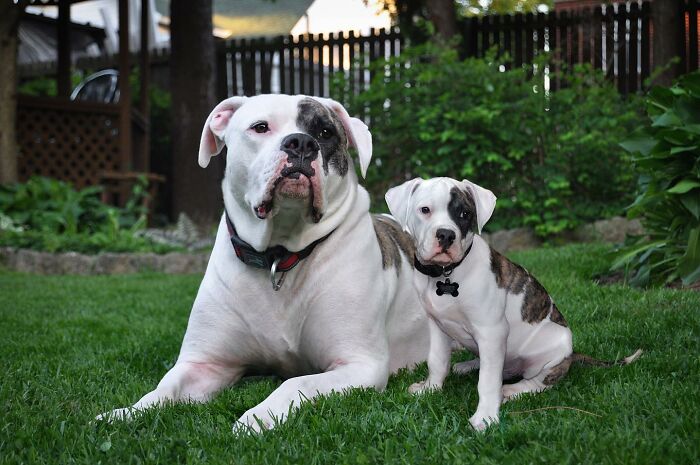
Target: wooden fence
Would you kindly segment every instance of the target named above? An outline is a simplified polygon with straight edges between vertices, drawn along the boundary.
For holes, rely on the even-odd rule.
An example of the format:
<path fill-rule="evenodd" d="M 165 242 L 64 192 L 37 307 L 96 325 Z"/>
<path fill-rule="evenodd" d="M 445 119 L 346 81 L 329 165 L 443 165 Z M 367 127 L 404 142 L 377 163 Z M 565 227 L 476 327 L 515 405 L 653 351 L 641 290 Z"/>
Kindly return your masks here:
<path fill-rule="evenodd" d="M 494 47 L 498 54 L 507 53 L 511 60 L 509 66 L 530 66 L 541 54 L 549 54 L 547 61 L 540 70 L 544 88 L 554 90 L 563 85 L 558 72 L 584 62 L 605 72 L 623 94 L 641 91 L 654 68 L 653 45 L 652 3 L 648 1 L 633 1 L 572 10 L 540 13 L 494 15 L 466 18 L 461 23 L 463 56 L 482 57 Z M 330 75 L 342 71 L 348 81 L 350 93 L 356 93 L 368 87 L 371 77 L 367 65 L 377 58 L 398 56 L 405 43 L 398 29 L 386 30 L 374 30 L 367 36 L 336 34 L 249 40 L 242 39 L 227 41 L 219 50 L 220 67 L 219 87 L 221 95 L 252 95 L 271 92 L 294 93 L 328 96 Z M 681 71 L 686 72 L 698 69 L 698 0 L 679 0 L 679 16 L 685 23 L 679 25 L 678 31 L 684 34 Z"/>
<path fill-rule="evenodd" d="M 683 26 L 679 30 L 682 34 L 681 38 L 683 49 L 683 53 L 681 57 L 681 72 L 689 72 L 698 69 L 700 60 L 700 38 L 698 34 L 698 30 L 700 25 L 700 12 L 698 7 L 700 2 L 699 0 L 681 0 L 681 7 Z"/>
<path fill-rule="evenodd" d="M 469 56 L 481 57 L 494 46 L 501 53 L 506 53 L 512 58 L 512 67 L 530 64 L 541 54 L 550 53 L 544 76 L 581 63 L 587 63 L 605 72 L 609 79 L 613 80 L 621 93 L 635 92 L 641 89 L 652 68 L 651 40 L 651 6 L 649 2 L 630 2 L 566 11 L 534 14 L 496 15 L 469 18 L 462 23 L 465 54 Z M 554 90 L 561 85 L 561 79 L 554 78 L 547 81 L 547 87 Z"/>
<path fill-rule="evenodd" d="M 548 52 L 549 58 L 540 72 L 544 89 L 556 89 L 562 84 L 556 72 L 579 63 L 588 63 L 605 72 L 623 94 L 641 91 L 654 68 L 653 45 L 654 30 L 651 15 L 655 3 L 647 1 L 634 1 L 587 8 L 536 14 L 492 15 L 464 19 L 461 23 L 463 56 L 482 57 L 492 47 L 500 54 L 507 53 L 512 60 L 509 66 L 529 66 L 543 54 Z M 331 79 L 341 73 L 351 93 L 357 93 L 367 88 L 372 77 L 369 66 L 373 60 L 399 56 L 406 42 L 397 28 L 370 31 L 370 35 L 360 36 L 355 33 L 336 33 L 328 35 L 288 36 L 223 41 L 217 44 L 217 88 L 220 97 L 266 93 L 300 93 L 328 97 Z M 678 31 L 682 43 L 680 72 L 688 72 L 698 69 L 699 57 L 698 27 L 700 23 L 699 0 L 679 0 Z M 79 60 L 75 68 L 96 70 L 114 65 L 114 56 Z M 21 67 L 20 73 L 23 78 L 48 74 L 54 70 L 55 64 Z M 163 49 L 154 54 L 153 66 L 163 68 L 162 86 L 167 87 L 167 65 L 170 51 Z"/>
<path fill-rule="evenodd" d="M 373 28 L 368 36 L 361 36 L 353 32 L 324 35 L 284 36 L 248 40 L 242 39 L 228 41 L 219 48 L 219 92 L 226 95 L 251 95 L 266 93 L 305 94 L 328 97 L 331 79 L 339 73 L 343 73 L 351 92 L 355 93 L 366 89 L 372 77 L 369 64 L 378 59 L 400 56 L 404 42 L 398 29 L 385 29 L 377 30 Z"/>

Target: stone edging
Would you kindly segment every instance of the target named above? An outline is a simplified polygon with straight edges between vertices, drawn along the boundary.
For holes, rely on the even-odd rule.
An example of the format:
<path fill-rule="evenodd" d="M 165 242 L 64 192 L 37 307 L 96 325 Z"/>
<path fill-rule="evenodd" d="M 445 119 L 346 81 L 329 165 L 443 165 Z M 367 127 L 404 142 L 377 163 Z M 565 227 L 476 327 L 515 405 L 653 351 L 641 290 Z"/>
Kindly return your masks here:
<path fill-rule="evenodd" d="M 174 274 L 204 273 L 209 257 L 209 252 L 197 253 L 190 253 L 174 252 L 165 254 L 145 253 L 102 253 L 95 255 L 89 255 L 73 252 L 55 253 L 5 247 L 0 249 L 0 263 L 13 271 L 50 275 L 57 274 L 87 275 L 106 274 L 124 274 L 153 271 Z"/>
<path fill-rule="evenodd" d="M 209 252 L 191 253 L 175 252 L 161 255 L 152 253 L 102 253 L 95 255 L 86 255 L 74 252 L 56 253 L 44 252 L 25 249 L 0 248 L 0 263 L 14 271 L 42 274 L 70 274 L 81 275 L 137 273 L 150 271 L 174 274 L 204 273 L 209 257 Z M 630 221 L 619 216 L 585 225 L 554 240 L 557 242 L 567 243 L 576 242 L 604 242 L 621 243 L 627 234 L 642 234 L 643 230 L 638 220 Z M 538 247 L 543 243 L 530 228 L 518 228 L 483 235 L 484 239 L 502 253 Z"/>

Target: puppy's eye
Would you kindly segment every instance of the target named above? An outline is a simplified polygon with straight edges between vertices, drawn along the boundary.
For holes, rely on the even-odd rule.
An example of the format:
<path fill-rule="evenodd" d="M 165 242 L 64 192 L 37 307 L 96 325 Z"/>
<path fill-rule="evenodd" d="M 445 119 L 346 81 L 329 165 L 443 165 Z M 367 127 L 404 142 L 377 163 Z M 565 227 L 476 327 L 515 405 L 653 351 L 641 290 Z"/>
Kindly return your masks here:
<path fill-rule="evenodd" d="M 468 213 L 465 211 L 461 211 L 461 214 L 460 212 L 459 216 L 461 219 L 466 219 L 468 217 Z"/>
<path fill-rule="evenodd" d="M 319 138 L 322 139 L 326 140 L 331 138 L 333 136 L 333 132 L 329 129 L 325 128 L 321 130 L 319 134 Z"/>
<path fill-rule="evenodd" d="M 426 214 L 426 215 L 430 213 L 430 208 L 428 207 L 423 207 L 420 209 L 421 213 Z"/>
<path fill-rule="evenodd" d="M 255 132 L 260 134 L 269 132 L 269 126 L 267 122 L 259 122 L 257 123 L 256 123 L 252 126 L 251 127 Z"/>

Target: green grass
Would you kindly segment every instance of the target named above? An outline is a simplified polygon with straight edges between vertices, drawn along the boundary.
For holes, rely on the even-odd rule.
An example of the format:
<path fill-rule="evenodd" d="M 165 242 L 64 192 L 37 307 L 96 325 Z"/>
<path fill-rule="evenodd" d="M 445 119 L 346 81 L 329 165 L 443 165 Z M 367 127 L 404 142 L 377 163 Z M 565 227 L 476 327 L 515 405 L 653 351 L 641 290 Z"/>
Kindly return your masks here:
<path fill-rule="evenodd" d="M 474 433 L 467 423 L 477 404 L 476 375 L 448 378 L 444 391 L 415 398 L 406 392 L 408 386 L 426 375 L 426 366 L 391 377 L 385 393 L 359 389 L 345 396 L 333 395 L 305 407 L 286 424 L 259 436 L 233 437 L 230 426 L 240 414 L 266 397 L 281 382 L 273 378 L 253 378 L 227 390 L 205 405 L 177 405 L 151 410 L 131 422 L 111 424 L 91 423 L 94 415 L 111 408 L 125 406 L 153 388 L 175 360 L 200 277 L 150 274 L 118 277 L 44 277 L 0 272 L 0 401 L 0 463 L 57 464 L 233 463 L 237 464 L 444 463 L 698 463 L 700 455 L 700 314 L 700 293 L 666 289 L 641 291 L 620 286 L 598 287 L 588 277 L 606 269 L 605 248 L 598 246 L 572 246 L 519 253 L 513 257 L 536 275 L 550 291 L 573 329 L 575 349 L 602 358 L 617 358 L 641 346 L 646 352 L 638 362 L 623 368 L 573 367 L 568 376 L 548 392 L 526 397 L 502 406 L 502 423 L 483 434 Z M 584 410 L 545 410 L 554 405 Z"/>

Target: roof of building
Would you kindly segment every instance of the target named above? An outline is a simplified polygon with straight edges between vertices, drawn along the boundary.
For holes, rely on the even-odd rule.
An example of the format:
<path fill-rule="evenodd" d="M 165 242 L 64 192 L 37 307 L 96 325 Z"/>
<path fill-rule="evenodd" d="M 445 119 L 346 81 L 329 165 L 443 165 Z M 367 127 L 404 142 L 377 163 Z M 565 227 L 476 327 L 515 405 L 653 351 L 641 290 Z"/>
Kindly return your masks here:
<path fill-rule="evenodd" d="M 57 59 L 56 43 L 57 39 L 57 19 L 46 16 L 28 13 L 23 14 L 19 28 L 19 37 L 20 41 L 18 53 L 18 61 L 20 65 L 53 61 Z M 71 46 L 71 53 L 75 59 L 83 56 L 99 54 L 104 47 L 105 33 L 103 29 L 72 22 L 70 26 Z"/>
<path fill-rule="evenodd" d="M 216 28 L 230 31 L 230 37 L 265 36 L 284 35 L 289 34 L 294 26 L 305 13 L 313 2 L 312 0 L 213 0 L 214 24 Z M 156 10 L 164 16 L 170 16 L 170 0 L 155 0 Z"/>

